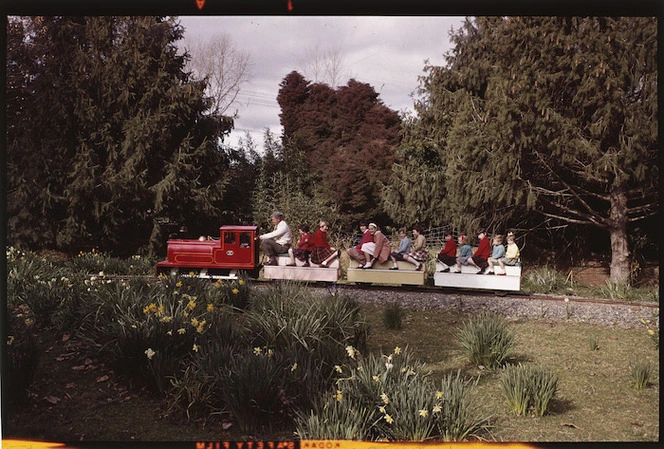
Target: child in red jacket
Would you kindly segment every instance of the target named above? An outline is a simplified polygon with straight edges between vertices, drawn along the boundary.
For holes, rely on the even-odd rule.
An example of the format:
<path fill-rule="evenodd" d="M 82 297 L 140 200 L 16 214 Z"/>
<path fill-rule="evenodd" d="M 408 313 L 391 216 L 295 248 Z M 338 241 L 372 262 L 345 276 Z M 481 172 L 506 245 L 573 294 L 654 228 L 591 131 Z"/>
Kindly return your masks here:
<path fill-rule="evenodd" d="M 477 274 L 483 274 L 485 270 L 488 266 L 488 260 L 491 250 L 491 248 L 489 240 L 484 229 L 480 229 L 478 232 L 478 236 L 479 242 L 478 247 L 472 257 L 468 259 L 468 263 L 478 268 Z"/>

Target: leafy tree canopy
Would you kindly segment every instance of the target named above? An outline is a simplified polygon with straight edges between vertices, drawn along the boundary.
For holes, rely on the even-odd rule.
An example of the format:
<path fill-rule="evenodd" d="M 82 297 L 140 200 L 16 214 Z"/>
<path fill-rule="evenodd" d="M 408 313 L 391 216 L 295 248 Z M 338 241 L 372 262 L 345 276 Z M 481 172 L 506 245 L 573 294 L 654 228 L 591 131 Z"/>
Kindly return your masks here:
<path fill-rule="evenodd" d="M 281 109 L 280 119 L 284 129 L 284 141 L 299 148 L 306 162 L 306 167 L 312 176 L 309 189 L 316 191 L 319 198 L 327 198 L 327 203 L 343 218 L 344 226 L 348 226 L 354 221 L 368 217 L 382 221 L 387 218 L 380 205 L 381 183 L 387 181 L 397 145 L 400 139 L 401 120 L 398 113 L 385 106 L 372 86 L 352 79 L 345 85 L 334 89 L 323 83 L 311 83 L 295 71 L 287 75 L 280 85 L 278 99 Z"/>

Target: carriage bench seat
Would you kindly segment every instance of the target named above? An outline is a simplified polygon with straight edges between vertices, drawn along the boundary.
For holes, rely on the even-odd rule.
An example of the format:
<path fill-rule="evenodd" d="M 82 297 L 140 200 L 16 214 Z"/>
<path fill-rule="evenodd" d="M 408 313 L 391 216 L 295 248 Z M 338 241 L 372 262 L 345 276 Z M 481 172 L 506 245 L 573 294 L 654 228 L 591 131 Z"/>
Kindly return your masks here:
<path fill-rule="evenodd" d="M 512 291 L 520 291 L 521 270 L 521 266 L 505 266 L 506 276 L 497 275 L 477 274 L 477 268 L 463 264 L 461 268 L 461 273 L 454 273 L 456 266 L 450 267 L 450 272 L 440 272 L 440 266 L 438 263 L 436 267 L 437 271 L 434 274 L 434 285 L 437 286 L 459 288 Z M 495 273 L 500 273 L 501 269 L 497 264 L 494 268 Z"/>
<path fill-rule="evenodd" d="M 394 265 L 389 260 L 383 263 L 374 263 L 372 269 L 361 269 L 357 261 L 351 260 L 346 276 L 349 282 L 364 283 L 414 285 L 424 285 L 426 280 L 426 273 L 424 267 L 422 271 L 416 271 L 415 266 L 407 262 L 401 261 L 397 261 L 398 270 L 389 270 Z"/>

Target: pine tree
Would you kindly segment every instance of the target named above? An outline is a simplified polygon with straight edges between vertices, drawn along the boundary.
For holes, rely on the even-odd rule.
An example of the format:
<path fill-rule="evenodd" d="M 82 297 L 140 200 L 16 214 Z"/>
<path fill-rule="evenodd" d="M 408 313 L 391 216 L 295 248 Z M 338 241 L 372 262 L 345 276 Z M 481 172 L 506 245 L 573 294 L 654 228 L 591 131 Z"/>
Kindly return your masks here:
<path fill-rule="evenodd" d="M 151 239 L 153 249 L 162 244 L 164 236 L 155 219 L 180 222 L 195 221 L 202 226 L 216 223 L 227 182 L 228 157 L 219 147 L 219 142 L 232 126 L 232 119 L 206 113 L 212 101 L 204 96 L 205 82 L 192 80 L 184 69 L 187 56 L 178 52 L 175 42 L 183 37 L 183 29 L 173 18 L 145 17 L 35 17 L 20 19 L 27 27 L 8 52 L 8 66 L 16 64 L 29 75 L 22 80 L 22 90 L 28 94 L 11 105 L 26 112 L 9 118 L 11 131 L 8 135 L 8 207 L 10 239 L 33 246 L 73 250 L 93 247 L 127 253 L 147 247 Z"/>

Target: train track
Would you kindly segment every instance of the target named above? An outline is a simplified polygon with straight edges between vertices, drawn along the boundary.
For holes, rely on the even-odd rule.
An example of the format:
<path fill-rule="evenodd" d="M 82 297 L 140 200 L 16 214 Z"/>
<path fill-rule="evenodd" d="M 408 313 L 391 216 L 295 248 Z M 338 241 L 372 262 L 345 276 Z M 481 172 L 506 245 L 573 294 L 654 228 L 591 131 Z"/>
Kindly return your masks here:
<path fill-rule="evenodd" d="M 642 302 L 626 301 L 569 295 L 550 294 L 523 292 L 507 292 L 503 291 L 495 292 L 484 290 L 477 290 L 427 286 L 398 286 L 363 284 L 341 283 L 330 285 L 323 283 L 310 283 L 309 287 L 324 290 L 341 290 L 358 292 L 371 291 L 375 293 L 394 294 L 402 294 L 406 292 L 417 294 L 451 295 L 456 297 L 479 298 L 501 298 L 519 301 L 543 301 L 567 304 L 587 304 L 611 307 L 641 307 L 655 310 L 659 309 L 659 304 L 652 302 Z M 126 280 L 139 278 L 150 279 L 157 279 L 156 275 L 90 275 L 99 279 Z M 251 283 L 258 285 L 267 285 L 274 284 L 284 281 L 274 280 L 250 279 Z"/>

